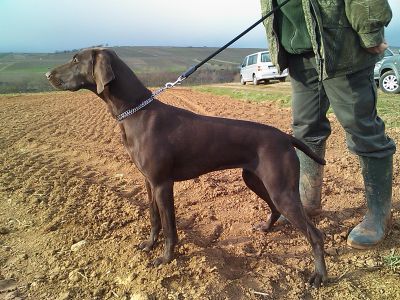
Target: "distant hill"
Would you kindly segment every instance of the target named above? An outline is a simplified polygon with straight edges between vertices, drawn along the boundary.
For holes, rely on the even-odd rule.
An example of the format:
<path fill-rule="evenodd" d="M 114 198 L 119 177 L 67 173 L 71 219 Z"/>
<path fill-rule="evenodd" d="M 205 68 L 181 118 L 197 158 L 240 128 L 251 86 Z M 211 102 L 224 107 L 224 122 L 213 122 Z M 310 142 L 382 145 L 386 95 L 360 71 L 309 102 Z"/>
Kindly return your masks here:
<path fill-rule="evenodd" d="M 146 85 L 157 86 L 163 84 L 167 81 L 175 80 L 180 74 L 191 66 L 194 65 L 214 52 L 218 48 L 200 47 L 113 47 L 119 56 L 133 69 Z M 67 51 L 55 53 L 0 53 L 0 93 L 33 92 L 52 90 L 52 89 L 43 75 L 50 69 L 66 62 L 71 58 L 76 51 Z M 238 74 L 238 67 L 245 56 L 254 52 L 260 51 L 263 49 L 245 48 L 228 48 L 206 64 L 188 79 L 189 83 L 204 83 L 230 81 L 234 81 L 234 76 Z"/>
<path fill-rule="evenodd" d="M 213 53 L 218 48 L 200 47 L 152 47 L 148 46 L 138 47 L 130 47 L 112 47 L 117 53 L 134 71 L 147 86 L 156 87 L 163 85 L 167 82 L 175 80 L 181 73 Z M 54 90 L 46 80 L 44 74 L 50 69 L 71 59 L 74 53 L 79 50 L 54 53 L 0 53 L 0 93 L 37 92 Z M 265 49 L 245 48 L 228 48 L 202 67 L 187 80 L 185 84 L 200 84 L 239 81 L 239 66 L 245 56 Z M 395 53 L 399 53 L 399 47 L 390 47 Z"/>

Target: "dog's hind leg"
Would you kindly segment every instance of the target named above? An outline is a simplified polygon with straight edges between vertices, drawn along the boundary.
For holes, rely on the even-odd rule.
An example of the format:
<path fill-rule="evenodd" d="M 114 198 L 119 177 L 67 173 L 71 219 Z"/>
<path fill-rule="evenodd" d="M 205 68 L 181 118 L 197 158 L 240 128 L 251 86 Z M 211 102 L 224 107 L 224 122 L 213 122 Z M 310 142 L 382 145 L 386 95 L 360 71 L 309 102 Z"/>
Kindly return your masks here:
<path fill-rule="evenodd" d="M 269 206 L 271 210 L 271 214 L 268 219 L 267 222 L 263 222 L 254 226 L 255 229 L 265 232 L 269 231 L 274 224 L 279 218 L 281 214 L 276 208 L 274 204 L 271 200 L 267 190 L 264 185 L 262 181 L 252 172 L 243 168 L 242 176 L 245 183 L 247 187 L 266 202 Z"/>
<path fill-rule="evenodd" d="M 299 191 L 299 161 L 294 150 L 282 153 L 279 157 L 271 158 L 267 156 L 260 156 L 260 161 L 257 174 L 262 181 L 275 207 L 294 227 L 298 229 L 304 234 L 311 245 L 314 257 L 315 270 L 309 281 L 314 287 L 319 287 L 326 278 L 327 274 L 324 256 L 324 243 L 322 234 L 308 218 L 301 203 Z"/>
<path fill-rule="evenodd" d="M 310 237 L 309 240 L 312 246 L 314 255 L 315 265 L 315 270 L 309 280 L 309 284 L 315 287 L 319 287 L 321 283 L 326 280 L 327 276 L 326 266 L 324 256 L 324 246 L 323 235 L 306 216 L 308 233 Z"/>
<path fill-rule="evenodd" d="M 150 213 L 151 231 L 149 239 L 139 244 L 139 249 L 140 249 L 147 252 L 153 249 L 154 245 L 156 242 L 158 238 L 159 233 L 161 229 L 161 222 L 160 215 L 154 195 L 153 195 L 151 187 L 149 182 L 146 178 L 146 183 L 145 181 L 149 201 L 150 207 Z"/>
<path fill-rule="evenodd" d="M 314 258 L 315 269 L 309 281 L 309 283 L 315 287 L 319 287 L 323 281 L 327 278 L 326 266 L 324 256 L 324 243 L 322 234 L 308 218 L 301 204 L 300 197 L 298 191 L 292 191 L 284 189 L 278 194 L 272 194 L 271 198 L 280 212 L 284 215 L 293 226 L 301 231 L 306 237 L 312 247 Z"/>

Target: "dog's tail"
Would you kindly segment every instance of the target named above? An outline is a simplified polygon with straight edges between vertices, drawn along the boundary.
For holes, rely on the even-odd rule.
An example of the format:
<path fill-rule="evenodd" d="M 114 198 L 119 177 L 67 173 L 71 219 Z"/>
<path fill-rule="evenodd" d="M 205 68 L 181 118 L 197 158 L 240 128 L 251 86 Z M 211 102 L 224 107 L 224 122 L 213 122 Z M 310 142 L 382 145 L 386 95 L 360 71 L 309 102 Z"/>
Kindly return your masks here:
<path fill-rule="evenodd" d="M 326 163 L 326 161 L 315 154 L 306 144 L 292 136 L 290 136 L 292 143 L 293 146 L 300 150 L 315 161 L 316 162 L 321 165 L 325 165 Z"/>

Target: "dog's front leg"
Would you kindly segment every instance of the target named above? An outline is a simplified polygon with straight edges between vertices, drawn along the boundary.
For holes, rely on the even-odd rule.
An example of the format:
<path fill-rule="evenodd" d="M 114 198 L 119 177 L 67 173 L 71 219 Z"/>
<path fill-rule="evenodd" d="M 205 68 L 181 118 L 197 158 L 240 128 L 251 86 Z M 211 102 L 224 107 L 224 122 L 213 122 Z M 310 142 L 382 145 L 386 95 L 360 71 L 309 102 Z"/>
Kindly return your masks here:
<path fill-rule="evenodd" d="M 152 191 L 151 186 L 148 180 L 146 179 L 146 186 L 150 207 L 150 211 L 151 231 L 150 236 L 148 240 L 143 242 L 139 245 L 139 249 L 140 249 L 147 252 L 152 250 L 158 238 L 159 233 L 161 229 L 161 221 L 159 212 L 154 194 Z"/>
<path fill-rule="evenodd" d="M 173 193 L 173 181 L 167 181 L 160 184 L 153 185 L 153 190 L 160 216 L 165 239 L 164 250 L 164 256 L 156 259 L 154 262 L 155 267 L 162 264 L 168 263 L 173 260 L 174 252 L 174 248 L 178 240 L 175 218 L 174 202 Z"/>

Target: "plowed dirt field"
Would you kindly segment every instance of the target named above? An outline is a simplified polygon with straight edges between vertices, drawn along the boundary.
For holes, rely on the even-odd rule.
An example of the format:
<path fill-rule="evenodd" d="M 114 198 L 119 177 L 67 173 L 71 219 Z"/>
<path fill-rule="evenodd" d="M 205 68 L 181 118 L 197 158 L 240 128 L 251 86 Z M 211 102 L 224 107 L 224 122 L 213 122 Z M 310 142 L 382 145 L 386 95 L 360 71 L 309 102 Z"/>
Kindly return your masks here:
<path fill-rule="evenodd" d="M 303 235 L 288 225 L 277 227 L 268 234 L 253 231 L 253 225 L 267 219 L 268 207 L 244 186 L 239 169 L 211 173 L 194 180 L 177 183 L 175 189 L 177 224 L 180 241 L 178 246 L 176 259 L 169 265 L 154 267 L 150 263 L 163 252 L 163 237 L 150 255 L 137 249 L 137 245 L 149 235 L 150 225 L 143 177 L 131 163 L 120 141 L 119 128 L 107 111 L 104 103 L 92 93 L 55 92 L 55 93 L 7 95 L 0 97 L 0 299 L 297 299 L 400 299 L 400 272 L 384 264 L 384 256 L 400 252 L 400 196 L 399 155 L 395 155 L 393 227 L 386 241 L 373 251 L 357 251 L 346 247 L 346 236 L 349 230 L 361 220 L 365 210 L 362 181 L 357 158 L 346 150 L 344 133 L 332 115 L 333 133 L 328 143 L 327 162 L 323 193 L 323 214 L 314 221 L 325 234 L 329 282 L 318 291 L 305 284 L 313 269 L 311 250 Z M 164 93 L 159 100 L 203 114 L 258 121 L 290 132 L 290 110 L 273 103 L 259 104 L 195 92 L 189 89 L 181 88 Z M 389 129 L 388 133 L 396 140 L 400 140 L 399 129 Z"/>

